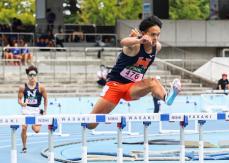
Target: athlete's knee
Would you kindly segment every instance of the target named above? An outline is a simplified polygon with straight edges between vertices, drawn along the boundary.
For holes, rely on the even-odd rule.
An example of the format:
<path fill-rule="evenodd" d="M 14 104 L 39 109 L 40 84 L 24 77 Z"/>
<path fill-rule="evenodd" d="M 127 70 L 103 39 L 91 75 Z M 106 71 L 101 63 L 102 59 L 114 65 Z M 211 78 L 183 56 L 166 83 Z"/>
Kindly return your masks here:
<path fill-rule="evenodd" d="M 34 130 L 35 133 L 39 133 L 41 131 L 39 130 Z"/>
<path fill-rule="evenodd" d="M 40 131 L 40 127 L 35 126 L 37 127 L 33 126 L 32 129 L 35 133 L 39 133 Z"/>
<path fill-rule="evenodd" d="M 27 126 L 22 126 L 22 132 L 26 132 L 27 130 Z"/>
<path fill-rule="evenodd" d="M 149 87 L 150 85 L 151 90 L 154 89 L 156 89 L 154 88 L 158 86 L 158 82 L 159 82 L 156 78 L 152 78 L 150 79 L 149 80 L 149 84 L 150 82 Z"/>
<path fill-rule="evenodd" d="M 98 125 L 98 123 L 91 123 L 87 125 L 87 128 L 91 130 L 96 128 Z"/>
<path fill-rule="evenodd" d="M 39 133 L 40 131 L 40 129 L 34 129 L 32 130 L 36 133 Z"/>

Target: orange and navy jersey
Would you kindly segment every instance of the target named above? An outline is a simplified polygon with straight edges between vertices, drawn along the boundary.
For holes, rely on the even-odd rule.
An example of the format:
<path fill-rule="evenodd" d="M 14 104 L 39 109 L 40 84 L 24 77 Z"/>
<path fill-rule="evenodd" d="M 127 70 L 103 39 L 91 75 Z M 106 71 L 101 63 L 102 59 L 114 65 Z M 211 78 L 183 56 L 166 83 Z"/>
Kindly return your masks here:
<path fill-rule="evenodd" d="M 153 49 L 151 54 L 148 54 L 145 52 L 143 44 L 141 44 L 139 53 L 135 56 L 131 57 L 126 55 L 122 52 L 120 54 L 116 62 L 116 63 L 110 72 L 107 77 L 107 81 L 114 81 L 122 83 L 126 83 L 135 82 L 142 80 L 148 68 L 153 62 L 155 58 L 156 54 L 156 47 L 152 47 Z"/>

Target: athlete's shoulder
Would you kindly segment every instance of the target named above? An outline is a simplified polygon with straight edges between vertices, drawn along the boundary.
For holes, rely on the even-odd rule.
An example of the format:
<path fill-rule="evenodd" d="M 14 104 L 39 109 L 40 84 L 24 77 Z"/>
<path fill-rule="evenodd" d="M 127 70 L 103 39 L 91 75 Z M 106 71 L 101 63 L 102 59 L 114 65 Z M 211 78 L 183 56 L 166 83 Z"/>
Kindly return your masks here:
<path fill-rule="evenodd" d="M 41 88 L 45 88 L 45 87 L 44 83 L 38 83 L 40 89 Z"/>
<path fill-rule="evenodd" d="M 23 83 L 25 84 L 22 84 L 18 87 L 21 88 L 25 89 L 25 88 L 27 85 L 27 83 Z"/>
<path fill-rule="evenodd" d="M 19 91 L 24 91 L 25 89 L 25 84 L 19 86 Z"/>
<path fill-rule="evenodd" d="M 41 92 L 46 91 L 45 85 L 42 83 L 38 83 L 39 85 L 39 89 Z"/>

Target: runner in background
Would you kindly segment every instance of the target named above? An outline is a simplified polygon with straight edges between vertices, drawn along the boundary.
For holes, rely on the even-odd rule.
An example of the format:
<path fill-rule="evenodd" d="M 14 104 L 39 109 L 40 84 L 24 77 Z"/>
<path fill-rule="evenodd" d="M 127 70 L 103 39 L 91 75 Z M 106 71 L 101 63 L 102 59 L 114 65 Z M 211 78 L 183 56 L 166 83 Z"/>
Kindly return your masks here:
<path fill-rule="evenodd" d="M 18 96 L 18 102 L 19 104 L 22 108 L 22 114 L 25 115 L 45 115 L 47 112 L 47 106 L 48 102 L 47 97 L 47 93 L 44 85 L 39 83 L 37 80 L 37 76 L 38 72 L 37 68 L 34 66 L 29 66 L 26 70 L 27 78 L 28 76 L 28 81 L 23 85 L 19 87 Z M 27 130 L 28 126 L 26 125 L 22 125 L 22 128 L 21 137 L 23 145 L 22 152 L 25 153 L 27 152 L 27 148 L 26 144 L 27 138 Z M 40 131 L 40 125 L 32 125 L 32 130 L 37 133 Z M 42 96 L 44 99 L 44 107 L 42 110 L 40 107 L 42 99 Z"/>

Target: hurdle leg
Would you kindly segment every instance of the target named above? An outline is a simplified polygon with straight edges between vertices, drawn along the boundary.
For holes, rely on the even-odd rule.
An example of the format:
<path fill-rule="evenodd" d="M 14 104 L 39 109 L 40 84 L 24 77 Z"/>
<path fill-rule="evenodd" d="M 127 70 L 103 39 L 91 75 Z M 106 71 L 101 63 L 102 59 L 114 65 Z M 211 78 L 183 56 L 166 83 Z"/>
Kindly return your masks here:
<path fill-rule="evenodd" d="M 188 124 L 188 116 L 184 115 L 183 121 L 180 122 L 180 162 L 183 163 L 185 162 L 185 148 L 184 133 L 184 129 Z"/>
<path fill-rule="evenodd" d="M 184 127 L 181 123 L 180 125 L 180 163 L 184 163 L 185 161 L 185 148 L 184 133 Z"/>
<path fill-rule="evenodd" d="M 53 138 L 53 131 L 54 130 L 50 129 L 48 131 L 48 138 L 49 148 L 48 163 L 54 163 L 54 150 L 53 143 L 54 145 Z"/>
<path fill-rule="evenodd" d="M 16 131 L 19 126 L 11 126 L 11 163 L 17 163 L 17 156 L 16 141 Z"/>
<path fill-rule="evenodd" d="M 123 163 L 123 154 L 122 139 L 122 131 L 124 127 L 125 129 L 126 125 L 126 119 L 125 117 L 121 117 L 121 123 L 118 123 L 117 126 L 117 142 L 118 140 L 117 145 L 117 163 Z"/>
<path fill-rule="evenodd" d="M 202 163 L 204 162 L 204 148 L 203 133 L 203 126 L 205 122 L 206 121 L 200 120 L 198 121 L 199 127 L 199 162 Z"/>
<path fill-rule="evenodd" d="M 148 135 L 148 128 L 151 123 L 152 122 L 143 122 L 144 126 L 144 163 L 148 163 L 149 161 L 149 150 Z"/>
<path fill-rule="evenodd" d="M 123 155 L 122 140 L 122 128 L 121 127 L 119 128 L 118 126 L 117 135 L 117 142 L 118 140 L 117 145 L 117 163 L 123 163 Z"/>
<path fill-rule="evenodd" d="M 87 163 L 87 124 L 83 123 L 81 124 L 82 128 L 82 151 L 81 155 L 82 159 L 81 162 L 83 163 Z"/>

